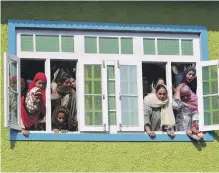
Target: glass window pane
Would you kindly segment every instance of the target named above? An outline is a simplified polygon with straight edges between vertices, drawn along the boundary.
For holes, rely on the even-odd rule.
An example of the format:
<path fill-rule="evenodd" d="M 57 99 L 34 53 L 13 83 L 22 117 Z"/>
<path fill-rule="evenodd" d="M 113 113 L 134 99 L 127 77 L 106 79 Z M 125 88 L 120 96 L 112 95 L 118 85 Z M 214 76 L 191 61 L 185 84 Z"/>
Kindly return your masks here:
<path fill-rule="evenodd" d="M 85 94 L 93 94 L 93 90 L 92 83 L 94 82 L 90 81 L 85 81 L 85 87 L 84 85 L 85 89 Z"/>
<path fill-rule="evenodd" d="M 216 80 L 214 81 L 212 81 L 211 84 L 211 94 L 217 94 L 218 92 L 218 81 Z"/>
<path fill-rule="evenodd" d="M 217 111 L 213 111 L 213 123 L 214 125 L 219 124 L 219 110 Z"/>
<path fill-rule="evenodd" d="M 130 94 L 135 95 L 137 94 L 137 66 L 131 65 L 121 65 L 120 68 L 120 81 L 121 93 L 122 95 L 126 94 Z"/>
<path fill-rule="evenodd" d="M 218 100 L 219 97 L 217 96 L 213 96 L 211 97 L 212 99 L 212 109 L 219 109 L 219 98 Z"/>
<path fill-rule="evenodd" d="M 39 52 L 59 52 L 59 36 L 50 36 L 36 35 L 36 51 Z"/>
<path fill-rule="evenodd" d="M 33 35 L 21 35 L 21 51 L 33 51 Z"/>
<path fill-rule="evenodd" d="M 210 79 L 209 76 L 209 67 L 203 67 L 202 70 L 202 79 L 205 80 L 209 80 Z"/>
<path fill-rule="evenodd" d="M 85 37 L 85 53 L 97 53 L 97 37 Z"/>
<path fill-rule="evenodd" d="M 210 97 L 204 97 L 204 110 L 207 111 L 208 110 L 209 112 L 210 108 Z"/>
<path fill-rule="evenodd" d="M 144 49 L 144 54 L 151 55 L 155 55 L 155 39 L 146 39 L 146 37 L 143 41 Z"/>
<path fill-rule="evenodd" d="M 110 111 L 108 112 L 109 116 L 109 119 L 110 125 L 116 125 L 116 112 L 114 111 Z"/>
<path fill-rule="evenodd" d="M 107 75 L 108 79 L 115 79 L 115 75 L 114 72 L 115 74 L 114 70 L 114 66 L 112 66 L 108 65 L 107 68 Z"/>
<path fill-rule="evenodd" d="M 100 81 L 94 81 L 93 84 L 94 82 L 94 87 L 93 85 L 94 90 L 94 94 L 101 94 L 102 92 L 102 82 Z"/>
<path fill-rule="evenodd" d="M 193 55 L 193 40 L 181 40 L 181 47 L 182 55 Z"/>
<path fill-rule="evenodd" d="M 62 52 L 74 52 L 74 37 L 72 36 L 61 36 L 61 42 Z"/>
<path fill-rule="evenodd" d="M 119 43 L 118 38 L 108 38 L 100 37 L 99 40 L 99 53 L 110 54 L 119 54 Z"/>
<path fill-rule="evenodd" d="M 93 72 L 94 76 L 93 74 L 94 79 L 98 79 L 101 80 L 101 65 L 93 65 L 93 70 L 94 74 Z"/>
<path fill-rule="evenodd" d="M 116 101 L 115 96 L 109 96 L 108 99 L 108 109 L 111 110 L 116 110 Z"/>
<path fill-rule="evenodd" d="M 211 119 L 210 112 L 204 112 L 204 125 L 211 125 Z"/>
<path fill-rule="evenodd" d="M 18 103 L 17 84 L 17 62 L 13 61 L 14 60 L 10 60 L 8 61 L 9 75 L 9 92 L 8 96 L 9 100 L 9 121 L 15 124 L 18 124 L 18 120 L 17 107 Z"/>
<path fill-rule="evenodd" d="M 121 97 L 121 105 L 122 121 L 122 125 L 131 126 L 138 126 L 138 97 L 127 97 L 123 96 L 125 97 Z"/>
<path fill-rule="evenodd" d="M 85 96 L 85 124 L 88 125 L 102 125 L 102 96 Z"/>
<path fill-rule="evenodd" d="M 133 54 L 133 39 L 131 38 L 121 38 L 121 54 Z"/>
<path fill-rule="evenodd" d="M 114 81 L 108 80 L 108 94 L 115 94 L 115 79 Z"/>
<path fill-rule="evenodd" d="M 158 55 L 179 55 L 179 40 L 177 39 L 157 39 L 157 45 L 158 51 Z"/>
<path fill-rule="evenodd" d="M 211 79 L 218 79 L 217 68 L 216 64 L 215 66 L 211 66 L 210 69 L 211 67 Z"/>
<path fill-rule="evenodd" d="M 210 93 L 210 89 L 209 84 L 208 82 L 203 82 L 203 94 L 206 95 Z"/>

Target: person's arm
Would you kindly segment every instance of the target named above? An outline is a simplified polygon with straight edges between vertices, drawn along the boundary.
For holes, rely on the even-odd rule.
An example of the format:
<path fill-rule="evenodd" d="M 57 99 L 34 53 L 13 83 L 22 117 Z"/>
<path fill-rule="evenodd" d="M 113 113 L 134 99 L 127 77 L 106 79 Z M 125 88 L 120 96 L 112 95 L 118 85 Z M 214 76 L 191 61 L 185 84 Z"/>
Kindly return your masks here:
<path fill-rule="evenodd" d="M 152 108 L 144 104 L 144 125 L 145 129 L 147 125 L 148 126 L 150 127 L 151 125 L 150 119 L 152 112 Z"/>

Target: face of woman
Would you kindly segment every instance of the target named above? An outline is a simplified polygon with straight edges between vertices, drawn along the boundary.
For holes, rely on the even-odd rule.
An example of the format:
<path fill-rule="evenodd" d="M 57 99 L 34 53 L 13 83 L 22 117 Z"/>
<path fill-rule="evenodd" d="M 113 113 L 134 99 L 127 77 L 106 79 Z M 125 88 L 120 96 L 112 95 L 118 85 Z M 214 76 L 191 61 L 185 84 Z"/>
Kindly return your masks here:
<path fill-rule="evenodd" d="M 63 123 L 65 122 L 65 114 L 61 112 L 59 114 L 58 112 L 57 119 L 58 123 L 62 124 Z"/>
<path fill-rule="evenodd" d="M 70 78 L 68 78 L 64 81 L 63 85 L 66 87 L 71 87 L 71 85 Z"/>
<path fill-rule="evenodd" d="M 156 85 L 157 88 L 158 85 L 162 85 L 160 84 L 164 85 L 165 83 L 163 79 L 159 79 Z"/>
<path fill-rule="evenodd" d="M 76 80 L 74 78 L 70 78 L 71 86 L 74 90 L 76 87 Z"/>
<path fill-rule="evenodd" d="M 167 93 L 166 89 L 162 88 L 160 88 L 156 93 L 157 98 L 162 101 L 165 101 L 167 98 Z"/>
<path fill-rule="evenodd" d="M 45 89 L 45 82 L 42 80 L 37 80 L 35 83 L 35 87 L 42 89 L 42 90 Z"/>
<path fill-rule="evenodd" d="M 186 75 L 186 81 L 189 83 L 193 81 L 195 77 L 195 73 L 193 71 L 189 71 Z"/>

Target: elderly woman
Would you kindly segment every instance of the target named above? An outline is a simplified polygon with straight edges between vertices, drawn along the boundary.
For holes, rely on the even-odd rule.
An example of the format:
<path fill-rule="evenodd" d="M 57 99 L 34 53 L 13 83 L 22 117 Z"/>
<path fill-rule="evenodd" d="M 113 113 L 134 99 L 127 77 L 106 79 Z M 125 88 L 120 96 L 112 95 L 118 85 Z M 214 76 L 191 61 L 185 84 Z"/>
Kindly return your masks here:
<path fill-rule="evenodd" d="M 71 129 L 68 130 L 71 131 L 77 131 L 78 129 L 78 123 L 76 113 L 77 113 L 76 106 L 76 94 L 75 90 L 71 87 L 71 83 L 70 80 L 71 76 L 63 70 L 59 69 L 61 70 L 56 71 L 56 73 L 54 76 L 54 80 L 53 80 L 51 88 L 52 90 L 51 100 L 52 104 L 52 113 L 56 108 L 58 106 L 62 106 L 68 108 L 69 112 L 70 110 L 70 115 L 72 120 L 72 124 L 73 124 Z"/>
<path fill-rule="evenodd" d="M 174 131 L 175 119 L 173 111 L 172 106 L 169 102 L 167 94 L 167 90 L 166 86 L 161 84 L 156 87 L 156 89 L 155 93 L 152 93 L 148 95 L 144 98 L 144 115 L 145 131 L 152 137 L 156 135 L 154 131 L 165 131 L 170 137 L 174 137 L 175 135 Z"/>

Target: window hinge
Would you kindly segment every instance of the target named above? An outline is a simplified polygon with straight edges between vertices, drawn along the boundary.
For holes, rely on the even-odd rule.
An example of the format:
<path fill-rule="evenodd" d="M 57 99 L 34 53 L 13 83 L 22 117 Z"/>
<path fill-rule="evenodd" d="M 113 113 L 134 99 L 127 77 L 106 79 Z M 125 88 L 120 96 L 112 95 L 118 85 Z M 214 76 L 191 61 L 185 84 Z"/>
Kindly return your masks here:
<path fill-rule="evenodd" d="M 103 60 L 102 63 L 103 68 L 107 67 L 105 65 L 105 60 Z"/>
<path fill-rule="evenodd" d="M 103 127 L 104 125 L 104 131 L 106 131 L 106 123 L 104 123 Z"/>
<path fill-rule="evenodd" d="M 119 131 L 122 131 L 122 124 L 120 122 L 119 127 Z"/>
<path fill-rule="evenodd" d="M 121 94 L 119 92 L 119 100 L 121 100 Z"/>
<path fill-rule="evenodd" d="M 105 94 L 102 95 L 103 101 L 105 98 Z"/>
<path fill-rule="evenodd" d="M 119 59 L 117 62 L 117 67 L 120 68 Z"/>

